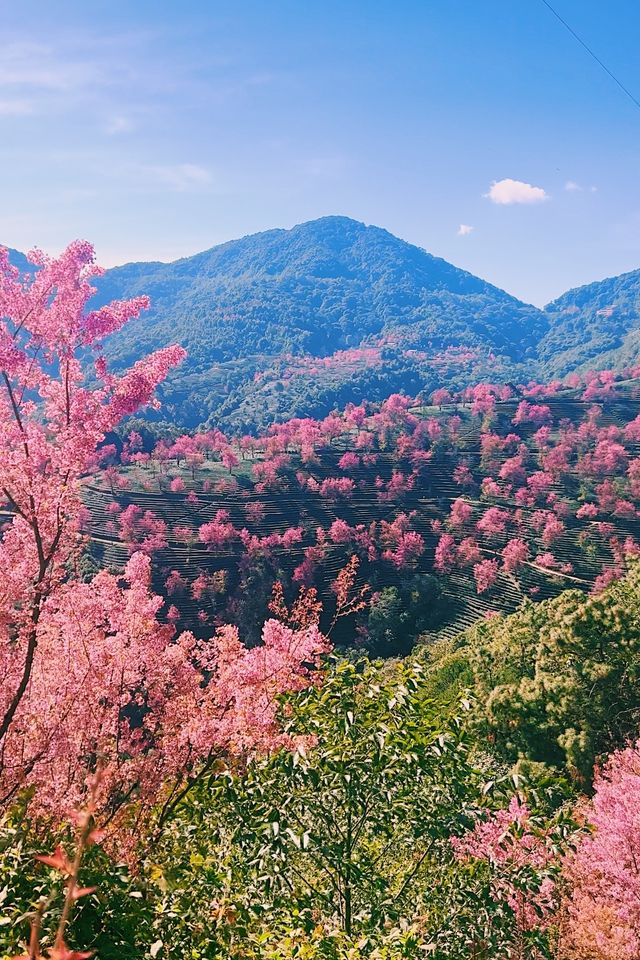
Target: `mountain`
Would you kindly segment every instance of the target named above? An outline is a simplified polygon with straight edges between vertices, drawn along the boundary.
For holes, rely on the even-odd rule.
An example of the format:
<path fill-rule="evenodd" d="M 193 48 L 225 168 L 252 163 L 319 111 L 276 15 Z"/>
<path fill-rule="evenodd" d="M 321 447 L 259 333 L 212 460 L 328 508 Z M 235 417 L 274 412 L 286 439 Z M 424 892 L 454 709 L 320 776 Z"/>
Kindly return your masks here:
<path fill-rule="evenodd" d="M 619 276 L 592 283 L 569 291 L 545 307 L 545 312 L 549 320 L 549 330 L 540 343 L 539 355 L 545 372 L 553 376 L 562 376 L 574 370 L 622 367 L 640 361 L 640 269 Z"/>
<path fill-rule="evenodd" d="M 253 430 L 295 416 L 321 416 L 349 402 L 383 399 L 393 392 L 426 393 L 443 384 L 458 388 L 471 382 L 559 377 L 578 369 L 617 367 L 640 362 L 640 270 L 570 290 L 541 310 L 379 228 L 334 215 L 286 229 L 275 229 L 229 242 L 173 263 L 133 263 L 111 269 L 98 281 L 95 305 L 144 293 L 151 297 L 151 309 L 106 344 L 109 357 L 116 369 L 126 367 L 151 350 L 178 341 L 189 351 L 187 360 L 162 388 L 162 419 L 183 428 L 215 424 L 230 432 Z M 17 267 L 31 269 L 22 254 L 11 250 L 11 260 Z"/>
<path fill-rule="evenodd" d="M 187 348 L 188 360 L 164 388 L 164 417 L 189 427 L 208 421 L 239 429 L 295 415 L 319 415 L 348 400 L 379 399 L 402 387 L 416 392 L 464 376 L 464 362 L 475 364 L 476 375 L 515 377 L 535 369 L 537 345 L 549 330 L 549 315 L 520 301 L 488 283 L 380 229 L 336 215 L 305 223 L 288 230 L 276 229 L 232 241 L 173 263 L 132 263 L 109 270 L 98 282 L 97 304 L 145 293 L 151 297 L 152 308 L 109 342 L 107 352 L 116 367 L 128 365 L 150 350 L 177 341 Z M 429 363 L 432 357 L 443 355 L 449 374 Z M 322 358 L 323 378 L 315 376 L 312 358 Z"/>

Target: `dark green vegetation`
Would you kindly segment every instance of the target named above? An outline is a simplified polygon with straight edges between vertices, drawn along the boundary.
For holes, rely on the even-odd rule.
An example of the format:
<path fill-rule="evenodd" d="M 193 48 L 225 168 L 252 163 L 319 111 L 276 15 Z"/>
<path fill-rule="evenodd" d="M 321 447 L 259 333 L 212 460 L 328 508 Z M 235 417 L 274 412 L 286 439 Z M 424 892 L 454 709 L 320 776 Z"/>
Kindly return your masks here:
<path fill-rule="evenodd" d="M 147 293 L 152 301 L 152 310 L 111 340 L 108 352 L 117 365 L 127 366 L 149 350 L 178 341 L 189 351 L 185 365 L 164 388 L 164 417 L 191 427 L 206 421 L 240 429 L 298 415 L 321 415 L 351 400 L 380 400 L 400 387 L 410 392 L 440 384 L 437 370 L 406 352 L 415 348 L 432 356 L 455 346 L 477 350 L 475 379 L 497 367 L 486 358 L 493 351 L 506 376 L 515 376 L 534 361 L 536 346 L 549 325 L 545 315 L 493 286 L 379 229 L 342 217 L 328 217 L 287 230 L 274 230 L 237 240 L 175 263 L 134 263 L 109 270 L 99 282 L 98 303 Z M 380 348 L 380 364 L 355 356 L 356 377 L 339 363 L 316 375 L 303 371 L 288 377 L 287 355 L 321 357 L 364 347 Z M 466 369 L 454 363 L 450 378 L 466 377 Z M 267 372 L 266 379 L 254 382 L 254 374 Z"/>
<path fill-rule="evenodd" d="M 550 329 L 540 346 L 540 357 L 549 376 L 562 376 L 574 370 L 617 368 L 637 364 L 640 357 L 640 269 L 623 275 L 597 282 L 569 291 L 545 308 L 550 320 Z"/>
<path fill-rule="evenodd" d="M 162 389 L 163 421 L 191 428 L 205 424 L 238 433 L 258 429 L 295 416 L 321 416 L 349 402 L 378 401 L 401 389 L 412 396 L 444 385 L 458 388 L 485 380 L 500 382 L 563 376 L 574 370 L 599 369 L 636 363 L 640 357 L 640 270 L 571 290 L 542 310 L 523 303 L 494 286 L 378 228 L 333 215 L 286 230 L 277 229 L 235 240 L 173 263 L 133 263 L 110 269 L 98 282 L 97 304 L 147 293 L 152 309 L 111 340 L 108 352 L 116 367 L 125 367 L 152 349 L 179 341 L 188 351 L 188 359 Z M 11 260 L 23 270 L 29 267 L 22 254 L 12 251 Z"/>
<path fill-rule="evenodd" d="M 541 888 L 557 877 L 557 851 L 567 848 L 567 832 L 573 828 L 566 806 L 590 781 L 594 762 L 636 735 L 640 705 L 640 566 L 634 565 L 627 577 L 591 599 L 575 591 L 481 624 L 452 639 L 424 646 L 401 664 L 327 662 L 321 684 L 285 698 L 281 717 L 287 744 L 270 755 L 238 766 L 221 764 L 197 779 L 137 861 L 134 880 L 97 848 L 89 852 L 84 878 L 99 889 L 79 902 L 71 941 L 108 959 L 145 957 L 340 960 L 395 960 L 431 956 L 438 960 L 540 960 L 556 956 L 556 922 L 542 923 L 534 907 L 525 922 L 517 904 L 537 904 Z M 0 944 L 9 956 L 16 948 L 33 895 L 51 888 L 51 874 L 31 858 L 48 838 L 32 834 L 18 812 L 0 828 L 0 861 L 6 891 L 0 916 Z M 502 838 L 503 854 L 492 859 L 456 856 L 456 839 L 509 800 L 517 786 L 528 797 L 527 848 L 537 851 L 533 861 L 510 854 L 522 837 L 522 825 Z M 50 924 L 48 909 L 43 919 L 44 943 Z"/>
<path fill-rule="evenodd" d="M 425 648 L 427 661 L 444 699 L 455 697 L 463 684 L 473 690 L 479 706 L 475 716 L 480 738 L 492 743 L 495 754 L 509 764 L 522 763 L 527 771 L 533 764 L 583 783 L 589 783 L 595 762 L 637 735 L 640 713 L 640 567 L 636 561 L 627 577 L 607 588 L 602 594 L 586 597 L 573 589 L 540 604 L 525 603 L 521 610 L 507 617 L 498 616 L 478 624 L 448 644 L 444 643 Z"/>
<path fill-rule="evenodd" d="M 283 702 L 283 727 L 291 741 L 272 755 L 232 769 L 223 765 L 197 780 L 136 862 L 138 874 L 133 882 L 98 849 L 89 858 L 86 876 L 100 884 L 96 891 L 79 902 L 71 930 L 73 944 L 99 949 L 104 960 L 155 956 L 194 960 L 223 957 L 250 960 L 357 960 L 431 956 L 438 960 L 496 960 L 516 955 L 529 960 L 551 957 L 556 931 L 523 926 L 518 906 L 495 894 L 507 884 L 534 901 L 541 884 L 555 876 L 557 867 L 540 863 L 535 871 L 515 858 L 499 862 L 457 856 L 455 844 L 481 818 L 507 803 L 515 788 L 508 769 L 476 735 L 475 708 L 445 682 L 447 697 L 441 697 L 445 667 L 425 667 L 415 660 L 398 665 L 327 663 L 321 685 L 290 696 Z M 28 862 L 42 839 L 29 834 L 28 825 L 7 823 L 0 832 L 0 841 L 12 839 L 12 849 L 1 862 L 10 905 L 0 929 L 2 949 L 15 949 L 32 890 L 48 889 L 49 872 Z M 557 809 L 561 794 L 533 781 L 529 785 L 533 816 L 527 830 L 550 850 L 561 846 L 569 822 Z M 43 943 L 50 927 L 48 910 L 43 919 Z"/>
<path fill-rule="evenodd" d="M 107 300 L 126 289 L 128 296 L 146 291 L 153 303 L 153 312 L 139 322 L 128 340 L 113 338 L 112 355 L 133 360 L 142 339 L 147 349 L 154 337 L 168 339 L 177 332 L 182 338 L 195 368 L 203 359 L 226 361 L 253 353 L 307 353 L 318 357 L 359 345 L 364 337 L 404 330 L 434 339 L 434 346 L 442 349 L 456 341 L 470 345 L 469 338 L 496 348 L 502 343 L 505 352 L 515 360 L 525 359 L 543 329 L 534 327 L 538 312 L 476 277 L 397 238 L 385 230 L 340 217 L 328 217 L 286 230 L 275 230 L 232 241 L 195 256 L 169 264 L 134 264 L 111 269 L 99 283 L 99 298 Z"/>

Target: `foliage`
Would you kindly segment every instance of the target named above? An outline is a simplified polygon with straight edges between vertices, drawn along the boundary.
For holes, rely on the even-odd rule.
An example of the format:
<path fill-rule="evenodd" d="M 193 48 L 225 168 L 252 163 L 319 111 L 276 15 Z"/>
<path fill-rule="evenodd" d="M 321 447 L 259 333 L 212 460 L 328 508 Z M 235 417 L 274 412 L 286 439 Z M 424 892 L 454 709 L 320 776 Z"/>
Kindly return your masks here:
<path fill-rule="evenodd" d="M 635 563 L 626 577 L 609 585 L 603 592 L 586 598 L 579 591 L 566 591 L 556 599 L 537 604 L 527 603 L 517 613 L 480 622 L 459 639 L 457 655 L 472 673 L 471 687 L 478 699 L 480 735 L 489 739 L 497 753 L 514 764 L 520 758 L 566 770 L 581 783 L 589 783 L 595 759 L 622 745 L 637 732 L 640 715 L 640 567 Z M 432 654 L 432 671 L 439 670 L 437 646 Z M 448 664 L 451 654 L 449 645 L 443 646 L 443 663 Z"/>
<path fill-rule="evenodd" d="M 167 416 L 202 417 L 201 385 L 226 379 L 226 399 L 208 406 L 237 425 L 261 401 L 263 417 L 299 404 L 308 384 L 323 381 L 312 407 L 367 384 L 374 398 L 402 378 L 431 394 L 438 413 L 394 391 L 377 407 L 361 401 L 231 440 L 217 427 L 190 436 L 120 421 L 148 404 L 184 351 L 169 346 L 115 376 L 99 349 L 108 335 L 117 362 L 140 351 L 144 320 L 125 338 L 118 331 L 149 304 L 144 296 L 87 309 L 97 283 L 103 298 L 115 278 L 135 286 L 145 273 L 141 264 L 101 279 L 88 244 L 75 243 L 56 261 L 36 252 L 22 278 L 0 251 L 0 483 L 6 522 L 0 533 L 0 807 L 0 947 L 5 956 L 82 960 L 95 950 L 103 957 L 264 958 L 503 960 L 631 960 L 640 942 L 637 857 L 640 768 L 638 654 L 640 613 L 640 547 L 633 536 L 640 513 L 639 419 L 633 406 L 639 369 L 593 372 L 548 384 L 505 384 L 505 370 L 530 368 L 548 321 L 539 312 L 376 229 L 331 217 L 284 233 L 262 235 L 159 270 L 158 338 L 174 327 L 194 342 L 191 408 L 170 385 Z M 461 637 L 431 643 L 406 663 L 330 662 L 321 617 L 338 636 L 347 619 L 369 651 L 404 654 L 418 633 L 438 626 L 443 606 L 461 602 L 483 619 Z M 80 501 L 100 463 L 112 499 L 102 504 L 99 558 L 83 553 L 92 524 Z M 587 588 L 595 580 L 590 597 L 575 589 L 504 618 L 487 605 L 507 593 L 506 607 L 570 581 Z M 577 803 L 584 830 L 575 835 L 565 796 L 593 786 L 593 799 Z M 190 269 L 216 277 L 218 306 L 209 310 L 206 285 L 184 284 Z M 615 306 L 599 309 L 605 334 L 624 326 Z M 251 275 L 236 266 L 258 254 L 267 266 Z M 204 328 L 215 340 L 216 377 L 210 378 L 212 351 L 201 343 Z M 226 616 L 247 627 L 253 646 L 245 646 Z M 314 317 L 300 307 L 301 291 L 314 291 Z M 175 314 L 176 300 L 196 313 L 193 325 Z M 177 510 L 170 518 L 154 512 L 164 500 Z M 286 504 L 286 525 L 274 519 L 276 502 Z M 91 381 L 80 364 L 97 352 Z M 233 594 L 225 555 L 237 563 Z M 483 363 L 495 366 L 495 383 L 482 377 Z M 196 630 L 178 633 L 175 624 L 195 621 Z M 599 348 L 586 337 L 577 350 Z M 631 280 L 615 287 L 632 296 Z"/>
<path fill-rule="evenodd" d="M 248 858 L 272 878 L 265 893 L 272 897 L 291 896 L 291 890 L 278 879 L 277 863 L 291 862 L 291 873 L 315 878 L 297 891 L 298 901 L 337 921 L 349 935 L 357 926 L 378 925 L 399 912 L 413 894 L 412 881 L 452 831 L 452 822 L 464 823 L 464 779 L 471 776 L 457 729 L 441 729 L 420 698 L 420 676 L 410 669 L 380 692 L 377 673 L 345 664 L 327 677 L 321 688 L 311 688 L 297 701 L 294 717 L 284 728 L 292 738 L 300 738 L 295 753 L 279 754 L 250 768 L 238 789 L 233 784 L 231 802 L 239 808 L 241 843 L 247 843 Z M 384 852 L 392 848 L 395 864 L 392 872 Z"/>
<path fill-rule="evenodd" d="M 441 588 L 435 577 L 423 576 L 415 576 L 400 587 L 386 587 L 374 595 L 369 610 L 366 624 L 368 648 L 377 656 L 395 656 L 409 654 L 414 638 L 437 624 L 441 613 Z"/>
<path fill-rule="evenodd" d="M 119 368 L 140 358 L 151 348 L 178 340 L 189 350 L 189 363 L 162 388 L 165 429 L 175 430 L 175 423 L 193 427 L 208 421 L 240 433 L 305 413 L 322 417 L 334 408 L 366 399 L 380 401 L 396 391 L 435 393 L 435 404 L 447 403 L 447 386 L 457 388 L 488 379 L 514 381 L 534 374 L 562 376 L 579 369 L 634 366 L 640 357 L 637 330 L 639 307 L 638 271 L 571 290 L 541 311 L 513 299 L 500 290 L 380 230 L 340 217 L 328 217 L 284 231 L 271 231 L 235 241 L 172 264 L 131 264 L 108 271 L 98 283 L 98 305 L 147 292 L 153 299 L 153 310 L 126 336 L 116 335 L 108 350 Z M 24 258 L 12 251 L 12 261 L 24 270 Z"/>
<path fill-rule="evenodd" d="M 173 568 L 188 582 L 188 591 L 204 578 L 224 577 L 215 594 L 205 590 L 200 608 L 173 603 L 172 620 L 200 635 L 227 620 L 237 624 L 249 643 L 257 642 L 273 583 L 280 578 L 288 594 L 295 583 L 329 593 L 337 564 L 358 555 L 361 579 L 372 587 L 372 595 L 401 586 L 408 604 L 414 607 L 413 589 L 428 602 L 434 572 L 447 603 L 433 605 L 433 614 L 421 625 L 411 616 L 398 650 L 411 646 L 418 630 L 452 629 L 486 613 L 515 610 L 525 597 L 553 596 L 569 585 L 596 591 L 623 574 L 631 558 L 640 552 L 640 461 L 635 455 L 638 381 L 623 381 L 626 374 L 609 371 L 598 374 L 597 383 L 612 384 L 617 393 L 599 407 L 575 397 L 575 389 L 557 382 L 516 386 L 485 383 L 449 394 L 448 408 L 436 412 L 396 393 L 381 404 L 353 404 L 320 420 L 307 417 L 272 425 L 263 434 L 234 440 L 217 429 L 162 439 L 147 449 L 139 430 L 122 437 L 119 467 L 108 454 L 100 480 L 87 486 L 85 497 L 91 508 L 95 559 L 141 548 L 156 558 L 158 591 Z M 379 652 L 365 618 L 356 614 L 335 633 L 338 644 L 362 643 Z M 518 399 L 522 395 L 548 400 L 544 405 Z M 587 376 L 576 383 L 580 389 L 597 381 Z"/>
<path fill-rule="evenodd" d="M 390 666 L 341 663 L 330 670 L 321 684 L 284 701 L 285 729 L 297 747 L 251 762 L 245 770 L 209 778 L 176 813 L 152 859 L 151 873 L 160 892 L 154 928 L 168 956 L 375 958 L 432 955 L 438 958 L 508 958 L 514 942 L 523 943 L 517 910 L 498 891 L 505 868 L 512 880 L 533 895 L 550 871 L 540 871 L 530 857 L 520 866 L 463 857 L 450 840 L 467 836 L 487 799 L 480 790 L 485 776 L 472 764 L 464 731 L 455 711 L 462 706 L 458 697 L 453 711 L 431 700 L 432 682 L 417 664 Z M 547 932 L 530 923 L 521 957 L 539 957 L 546 948 Z"/>
<path fill-rule="evenodd" d="M 88 584 L 68 578 L 81 549 L 83 513 L 79 492 L 82 476 L 95 465 L 95 448 L 125 415 L 152 401 L 155 387 L 184 356 L 180 347 L 168 347 L 139 361 L 120 378 L 109 373 L 101 355 L 94 364 L 100 385 L 89 390 L 78 359 L 81 349 L 98 349 L 102 340 L 137 315 L 149 303 L 142 297 L 86 312 L 86 303 L 94 291 L 90 283 L 100 272 L 94 265 L 91 245 L 76 241 L 55 261 L 36 251 L 30 255 L 36 270 L 24 278 L 9 264 L 7 250 L 0 250 L 0 365 L 2 392 L 0 400 L 0 496 L 10 515 L 0 534 L 0 562 L 4 572 L 0 593 L 0 804 L 4 806 L 27 781 L 37 783 L 44 768 L 48 792 L 34 795 L 34 802 L 63 810 L 74 803 L 103 746 L 100 733 L 113 684 L 114 662 L 134 638 L 128 624 L 122 624 L 121 614 L 136 593 L 140 620 L 131 619 L 138 643 L 144 638 L 162 647 L 167 633 L 154 619 L 158 604 L 149 596 L 140 560 L 132 559 L 128 573 L 128 591 L 107 573 L 100 573 Z M 96 658 L 103 661 L 98 671 L 85 643 L 96 640 Z M 144 694 L 133 686 L 126 694 L 128 700 Z M 115 725 L 122 726 L 118 700 Z M 111 748 L 111 729 L 103 737 Z"/>
<path fill-rule="evenodd" d="M 637 329 L 640 306 L 640 274 L 638 270 L 569 291 L 546 307 L 551 327 L 540 343 L 540 355 L 548 372 L 560 376 L 577 369 L 620 367 L 637 364 L 640 357 Z"/>
<path fill-rule="evenodd" d="M 159 820 L 186 783 L 218 753 L 271 748 L 282 741 L 276 722 L 276 697 L 310 682 L 328 643 L 315 625 L 295 631 L 271 619 L 263 625 L 261 647 L 247 650 L 234 626 L 220 627 L 206 643 L 157 619 L 164 600 L 151 590 L 150 560 L 138 547 L 153 553 L 163 543 L 167 525 L 133 507 L 119 515 L 136 547 L 122 575 L 103 570 L 90 578 L 76 566 L 85 542 L 81 482 L 96 465 L 96 447 L 124 416 L 153 400 L 154 389 L 184 354 L 180 347 L 170 347 L 142 359 L 123 376 L 113 376 L 100 354 L 94 363 L 100 386 L 87 385 L 77 356 L 82 349 L 94 347 L 147 306 L 145 297 L 86 311 L 86 303 L 94 291 L 89 281 L 98 274 L 90 245 L 77 241 L 56 261 L 34 252 L 35 271 L 23 279 L 0 250 L 0 489 L 9 517 L 0 534 L 0 559 L 4 572 L 0 593 L 0 808 L 4 810 L 23 792 L 31 815 L 64 821 L 82 808 L 96 768 L 101 771 L 95 814 L 108 825 L 112 842 L 131 857 L 152 806 L 164 790 L 168 795 Z M 130 459 L 140 455 L 143 438 L 131 430 L 123 448 Z"/>
<path fill-rule="evenodd" d="M 343 217 L 326 217 L 285 231 L 277 230 L 246 237 L 171 264 L 131 264 L 109 270 L 99 285 L 98 303 L 143 291 L 151 297 L 153 310 L 124 337 L 113 337 L 108 353 L 117 366 L 131 362 L 148 349 L 178 339 L 189 355 L 180 376 L 169 380 L 162 393 L 165 418 L 190 427 L 206 422 L 231 428 L 237 433 L 299 415 L 323 416 L 336 407 L 366 399 L 381 400 L 400 389 L 416 394 L 423 387 L 430 393 L 444 378 L 456 385 L 466 378 L 479 380 L 502 368 L 506 378 L 515 378 L 520 365 L 528 364 L 548 323 L 544 314 L 485 282 L 381 230 Z"/>
<path fill-rule="evenodd" d="M 58 927 L 68 878 L 60 869 L 42 862 L 39 858 L 44 850 L 72 850 L 77 840 L 71 828 L 34 830 L 22 807 L 17 807 L 0 821 L 0 874 L 3 886 L 0 892 L 0 958 L 14 957 L 30 941 L 30 926 L 36 919 L 39 927 L 39 947 L 44 950 L 52 948 Z M 85 850 L 79 875 L 86 893 L 75 901 L 75 907 L 70 916 L 65 938 L 72 948 L 95 951 L 100 960 L 138 960 L 149 937 L 151 914 L 140 883 L 132 878 L 126 867 L 106 855 L 99 844 L 92 844 Z"/>
<path fill-rule="evenodd" d="M 614 753 L 596 774 L 593 799 L 583 806 L 582 814 L 587 819 L 592 831 L 581 838 L 573 855 L 568 858 L 565 870 L 571 889 L 568 905 L 566 938 L 571 949 L 582 960 L 632 960 L 640 950 L 640 747 L 637 743 L 633 747 Z"/>
<path fill-rule="evenodd" d="M 458 654 L 450 646 L 448 656 L 424 650 L 425 666 L 409 661 L 403 664 L 340 663 L 325 669 L 322 682 L 285 697 L 281 709 L 284 749 L 227 767 L 221 760 L 193 780 L 176 803 L 165 808 L 161 831 L 147 838 L 148 848 L 134 879 L 92 846 L 87 852 L 81 882 L 99 888 L 82 899 L 69 930 L 69 942 L 100 949 L 104 957 L 253 958 L 319 957 L 340 960 L 433 956 L 441 960 L 508 960 L 515 955 L 532 960 L 550 956 L 555 940 L 556 881 L 567 828 L 509 798 L 501 769 L 486 754 L 486 743 L 475 742 L 457 715 L 468 674 Z M 4 859 L 11 906 L 4 932 L 8 951 L 24 936 L 25 914 L 52 882 L 29 857 L 53 842 L 27 833 L 27 823 L 17 810 L 13 822 L 6 820 Z M 312 596 L 287 613 L 298 618 L 315 617 Z M 54 914 L 44 914 L 43 944 L 55 920 Z M 276 597 L 273 604 L 284 611 L 283 600 Z"/>

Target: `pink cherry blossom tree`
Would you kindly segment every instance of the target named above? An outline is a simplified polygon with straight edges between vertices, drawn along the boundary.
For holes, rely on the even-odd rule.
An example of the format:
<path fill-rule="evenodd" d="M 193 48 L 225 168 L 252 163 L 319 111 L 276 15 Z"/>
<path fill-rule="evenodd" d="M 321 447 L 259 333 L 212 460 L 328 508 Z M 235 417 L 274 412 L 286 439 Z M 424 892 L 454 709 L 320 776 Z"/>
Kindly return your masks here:
<path fill-rule="evenodd" d="M 567 937 L 575 955 L 601 960 L 635 960 L 640 952 L 640 747 L 635 745 L 612 755 L 596 776 L 593 799 L 581 811 L 594 831 L 583 835 L 574 854 L 566 859 L 564 873 L 571 887 L 567 905 L 568 921 Z"/>
<path fill-rule="evenodd" d="M 492 870 L 492 887 L 497 901 L 505 901 L 514 912 L 518 928 L 522 932 L 545 928 L 553 919 L 559 898 L 556 889 L 554 868 L 557 854 L 552 837 L 536 826 L 526 804 L 516 795 L 506 809 L 500 810 L 479 821 L 471 832 L 461 838 L 451 841 L 457 856 L 461 860 L 475 859 L 487 862 Z M 534 883 L 527 883 L 525 879 L 532 876 L 536 878 Z M 525 956 L 519 951 L 513 956 Z"/>
<path fill-rule="evenodd" d="M 179 347 L 168 347 L 140 361 L 128 372 L 119 376 L 110 373 L 100 354 L 94 362 L 98 386 L 89 388 L 77 354 L 82 350 L 97 350 L 104 337 L 116 331 L 148 305 L 144 297 L 87 311 L 87 304 L 94 291 L 90 280 L 99 273 L 90 244 L 76 241 L 56 260 L 36 251 L 29 255 L 35 271 L 24 278 L 10 265 L 8 251 L 0 249 L 0 429 L 0 493 L 13 515 L 0 541 L 0 564 L 6 573 L 0 588 L 0 658 L 3 667 L 0 682 L 0 745 L 5 739 L 33 696 L 32 676 L 40 658 L 39 635 L 47 627 L 48 605 L 65 579 L 65 569 L 77 554 L 81 541 L 79 526 L 79 487 L 83 474 L 94 465 L 96 448 L 123 417 L 152 401 L 155 387 L 185 354 Z"/>
<path fill-rule="evenodd" d="M 120 806 L 136 793 L 142 823 L 163 789 L 172 797 L 189 778 L 194 766 L 210 762 L 217 752 L 267 748 L 284 741 L 275 723 L 279 693 L 309 683 L 327 642 L 315 627 L 297 632 L 270 620 L 264 626 L 261 647 L 245 649 L 234 627 L 223 628 L 206 644 L 187 633 L 175 637 L 175 609 L 169 608 L 166 624 L 159 621 L 163 599 L 152 593 L 150 557 L 134 552 L 122 577 L 104 570 L 87 583 L 72 576 L 84 542 L 81 485 L 96 463 L 96 448 L 124 417 L 152 401 L 155 388 L 185 353 L 172 346 L 143 359 L 122 375 L 112 374 L 100 354 L 95 359 L 96 386 L 88 384 L 78 357 L 81 351 L 97 350 L 101 341 L 148 305 L 145 297 L 88 310 L 94 268 L 92 247 L 78 241 L 56 260 L 32 253 L 33 274 L 23 277 L 10 265 L 7 250 L 0 253 L 0 491 L 11 516 L 0 534 L 0 808 L 26 786 L 30 810 L 57 818 L 80 806 L 98 761 L 102 771 L 96 812 L 109 811 L 110 830 L 127 823 L 119 820 Z M 166 524 L 136 506 L 118 515 L 135 539 L 164 541 Z M 185 440 L 179 450 L 184 457 L 193 448 Z"/>
<path fill-rule="evenodd" d="M 476 564 L 473 568 L 473 574 L 476 584 L 477 593 L 480 594 L 488 591 L 495 584 L 499 571 L 499 564 L 497 560 L 493 559 L 485 559 Z"/>
<path fill-rule="evenodd" d="M 449 527 L 456 530 L 462 528 L 468 524 L 473 513 L 473 507 L 469 502 L 459 497 L 452 502 L 449 517 L 447 521 Z"/>
<path fill-rule="evenodd" d="M 508 573 L 514 573 L 529 559 L 529 549 L 524 541 L 518 538 L 514 538 L 504 547 L 501 553 L 504 571 Z"/>
<path fill-rule="evenodd" d="M 442 573 L 447 573 L 454 569 L 457 558 L 457 554 L 455 538 L 450 534 L 446 533 L 441 536 L 435 549 L 434 560 L 434 568 Z"/>

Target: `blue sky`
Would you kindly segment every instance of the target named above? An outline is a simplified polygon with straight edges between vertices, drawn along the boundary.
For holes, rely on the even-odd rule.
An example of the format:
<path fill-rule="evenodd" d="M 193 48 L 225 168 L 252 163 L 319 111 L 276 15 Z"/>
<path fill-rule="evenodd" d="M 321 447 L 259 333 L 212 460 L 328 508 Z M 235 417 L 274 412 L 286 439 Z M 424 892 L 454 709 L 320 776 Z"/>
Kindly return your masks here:
<path fill-rule="evenodd" d="M 77 235 L 92 240 L 105 266 L 136 259 L 174 259 L 245 234 L 336 213 L 379 225 L 539 305 L 572 286 L 640 267 L 640 112 L 537 0 L 315 0 L 75 2 L 22 2 L 2 5 L 0 44 L 0 241 L 23 250 L 36 245 L 55 252 Z M 555 7 L 640 100 L 640 4 L 633 0 L 554 0 Z M 535 193 L 502 180 L 515 180 L 545 193 Z"/>

